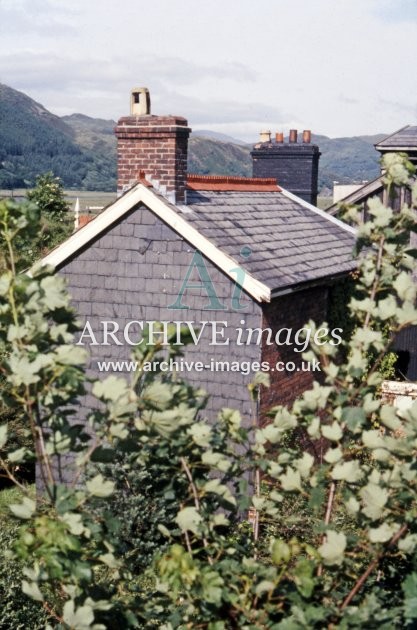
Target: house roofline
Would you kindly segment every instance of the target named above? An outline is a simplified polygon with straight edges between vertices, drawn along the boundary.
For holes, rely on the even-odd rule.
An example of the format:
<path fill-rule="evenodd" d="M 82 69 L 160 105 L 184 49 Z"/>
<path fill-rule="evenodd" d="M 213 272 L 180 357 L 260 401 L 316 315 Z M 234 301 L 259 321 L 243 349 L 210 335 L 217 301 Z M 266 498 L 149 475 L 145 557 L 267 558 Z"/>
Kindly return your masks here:
<path fill-rule="evenodd" d="M 326 219 L 330 222 L 345 230 L 347 232 L 353 235 L 356 235 L 356 229 L 350 226 L 342 221 L 331 215 L 326 211 L 320 209 L 306 201 L 298 197 L 292 193 L 285 189 L 281 188 L 281 191 L 285 196 L 294 201 L 296 201 L 301 205 L 310 210 L 316 214 Z"/>
<path fill-rule="evenodd" d="M 387 136 L 382 140 L 377 143 L 374 144 L 375 149 L 379 151 L 378 147 L 381 147 L 382 144 L 394 136 L 408 128 L 411 125 L 406 125 L 392 133 Z"/>
<path fill-rule="evenodd" d="M 129 212 L 136 206 L 141 203 L 204 255 L 218 268 L 235 282 L 237 277 L 244 277 L 243 282 L 238 284 L 257 302 L 269 302 L 271 298 L 271 289 L 266 285 L 255 278 L 240 266 L 238 262 L 226 254 L 205 237 L 179 215 L 167 201 L 150 189 L 139 183 L 101 212 L 98 216 L 72 235 L 63 243 L 54 249 L 41 260 L 41 265 L 50 265 L 57 269 Z M 236 270 L 242 270 L 242 274 L 236 274 Z"/>
<path fill-rule="evenodd" d="M 345 197 L 339 200 L 327 209 L 327 213 L 331 216 L 338 211 L 341 204 L 353 204 L 360 203 L 361 201 L 369 196 L 374 195 L 383 187 L 382 180 L 383 175 L 379 175 L 378 177 L 371 181 L 366 183 L 362 186 L 356 190 L 350 193 Z"/>

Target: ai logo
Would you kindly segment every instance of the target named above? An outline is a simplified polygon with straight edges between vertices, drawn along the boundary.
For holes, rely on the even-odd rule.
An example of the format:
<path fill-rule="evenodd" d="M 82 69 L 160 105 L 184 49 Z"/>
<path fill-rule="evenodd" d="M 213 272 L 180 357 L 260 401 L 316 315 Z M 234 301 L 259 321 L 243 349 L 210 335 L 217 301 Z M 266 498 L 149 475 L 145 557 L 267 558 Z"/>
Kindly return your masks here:
<path fill-rule="evenodd" d="M 199 250 L 195 250 L 191 261 L 186 273 L 182 284 L 175 302 L 167 307 L 178 310 L 191 308 L 186 303 L 186 297 L 184 294 L 190 289 L 203 289 L 207 296 L 208 302 L 202 307 L 202 310 L 217 311 L 228 311 L 227 305 L 221 301 L 216 292 L 215 287 L 208 270 L 203 256 Z M 241 295 L 245 277 L 245 271 L 240 267 L 230 269 L 229 273 L 235 274 L 235 280 L 233 284 L 233 289 L 230 298 L 230 310 L 237 311 L 242 311 L 246 310 L 246 306 L 240 302 Z M 248 259 L 252 252 L 250 247 L 245 246 L 241 249 L 240 254 L 244 259 Z M 195 277 L 195 271 L 200 281 L 192 280 L 193 276 Z"/>

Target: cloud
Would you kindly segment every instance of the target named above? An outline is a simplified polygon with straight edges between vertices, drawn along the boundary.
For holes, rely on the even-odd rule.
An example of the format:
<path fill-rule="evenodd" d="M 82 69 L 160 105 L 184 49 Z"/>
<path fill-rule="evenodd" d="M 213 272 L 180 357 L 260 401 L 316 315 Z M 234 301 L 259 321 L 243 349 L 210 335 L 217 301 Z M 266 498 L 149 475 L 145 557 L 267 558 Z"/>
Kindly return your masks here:
<path fill-rule="evenodd" d="M 156 76 L 161 80 L 171 84 L 178 84 L 183 85 L 194 84 L 199 81 L 209 78 L 220 79 L 225 79 L 229 81 L 255 81 L 257 74 L 250 68 L 242 63 L 234 62 L 226 62 L 220 66 L 197 64 L 190 61 L 175 57 L 166 57 L 146 56 L 141 58 L 140 62 L 140 66 L 144 68 L 147 76 L 151 77 Z"/>
<path fill-rule="evenodd" d="M 417 116 L 417 105 L 415 104 L 412 105 L 397 101 L 385 99 L 381 99 L 381 104 L 388 106 L 392 110 L 401 114 L 410 115 L 414 120 Z"/>
<path fill-rule="evenodd" d="M 5 34 L 9 35 L 17 33 L 21 36 L 26 33 L 37 34 L 41 36 L 56 39 L 57 35 L 67 35 L 76 32 L 75 19 L 79 13 L 75 9 L 64 3 L 58 4 L 52 0 L 0 0 L 0 8 L 2 12 L 2 29 Z"/>
<path fill-rule="evenodd" d="M 353 98 L 342 93 L 340 94 L 339 95 L 338 100 L 343 103 L 350 105 L 356 105 L 360 103 L 359 99 Z"/>

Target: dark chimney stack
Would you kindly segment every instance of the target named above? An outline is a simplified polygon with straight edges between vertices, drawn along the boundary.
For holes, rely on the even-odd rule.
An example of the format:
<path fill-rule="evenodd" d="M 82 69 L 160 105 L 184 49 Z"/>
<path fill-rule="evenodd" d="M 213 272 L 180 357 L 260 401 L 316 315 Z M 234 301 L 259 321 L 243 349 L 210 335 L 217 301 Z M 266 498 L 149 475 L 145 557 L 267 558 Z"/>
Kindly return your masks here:
<path fill-rule="evenodd" d="M 302 136 L 302 142 L 298 143 L 298 131 L 291 128 L 287 144 L 285 143 L 283 133 L 276 133 L 274 141 L 269 140 L 255 146 L 251 153 L 253 164 L 253 177 L 261 177 L 276 178 L 279 185 L 313 205 L 317 204 L 318 184 L 318 169 L 320 153 L 318 145 L 311 144 L 311 130 L 304 130 Z"/>

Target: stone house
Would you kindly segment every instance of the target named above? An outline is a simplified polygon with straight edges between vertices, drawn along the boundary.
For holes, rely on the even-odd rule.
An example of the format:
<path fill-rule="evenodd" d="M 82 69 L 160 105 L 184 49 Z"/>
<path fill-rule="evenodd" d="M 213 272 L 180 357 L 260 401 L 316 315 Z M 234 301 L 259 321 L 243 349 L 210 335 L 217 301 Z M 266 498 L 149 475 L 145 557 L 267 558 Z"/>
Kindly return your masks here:
<path fill-rule="evenodd" d="M 66 278 L 83 329 L 78 342 L 90 349 L 89 374 L 101 378 L 114 371 L 128 375 L 128 361 L 133 346 L 140 340 L 143 327 L 149 321 L 155 339 L 163 339 L 152 322 L 174 322 L 181 342 L 180 325 L 187 327 L 195 341 L 183 349 L 185 365 L 178 369 L 183 377 L 211 394 L 207 412 L 212 418 L 221 407 L 238 407 L 247 423 L 254 414 L 262 414 L 275 404 L 289 404 L 312 383 L 315 376 L 314 366 L 304 366 L 301 353 L 306 344 L 300 331 L 310 319 L 319 324 L 327 319 L 330 288 L 354 268 L 352 253 L 355 238 L 354 229 L 280 187 L 275 179 L 186 175 L 189 128 L 185 119 L 179 116 L 151 116 L 148 101 L 143 106 L 141 89 L 132 93 L 131 115 L 120 119 L 117 126 L 119 198 L 43 259 Z M 258 408 L 253 411 L 246 387 L 262 363 L 269 366 L 272 385 L 261 392 Z M 335 346 L 344 332 L 336 330 L 329 333 Z M 87 408 L 93 404 L 88 395 L 82 404 Z"/>

